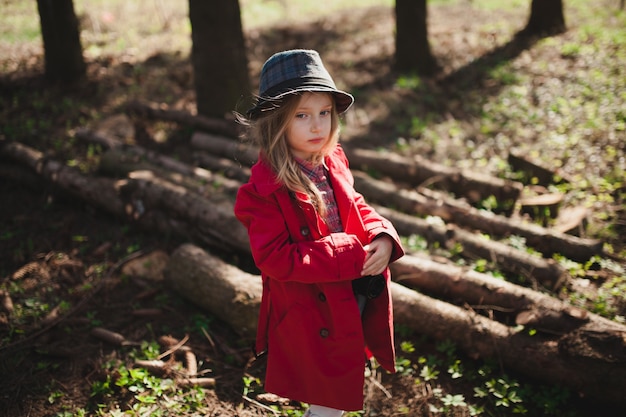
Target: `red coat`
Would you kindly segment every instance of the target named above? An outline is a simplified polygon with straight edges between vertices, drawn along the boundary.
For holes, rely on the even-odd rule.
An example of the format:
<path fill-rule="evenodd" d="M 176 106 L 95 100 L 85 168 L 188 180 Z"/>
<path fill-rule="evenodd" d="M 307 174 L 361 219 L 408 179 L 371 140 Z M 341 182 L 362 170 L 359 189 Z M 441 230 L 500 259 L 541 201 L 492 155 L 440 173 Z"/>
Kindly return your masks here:
<path fill-rule="evenodd" d="M 381 233 L 386 233 L 395 240 L 391 262 L 404 255 L 398 236 L 391 223 L 375 212 L 353 188 L 353 181 L 343 149 L 339 145 L 331 155 L 325 159 L 344 230 L 340 233 L 330 233 L 306 195 L 290 193 L 276 182 L 275 176 L 263 159 L 253 167 L 250 181 L 239 189 L 235 207 L 235 215 L 248 229 L 252 254 L 263 278 L 263 293 L 257 333 L 256 350 L 268 352 L 265 390 L 294 400 L 346 410 L 361 410 L 363 403 L 364 366 L 366 350 L 373 355 L 381 366 L 391 372 L 395 370 L 392 305 L 389 290 L 367 304 L 362 323 L 350 282 L 360 276 L 366 252 L 363 247 Z M 389 284 L 389 270 L 385 274 Z"/>

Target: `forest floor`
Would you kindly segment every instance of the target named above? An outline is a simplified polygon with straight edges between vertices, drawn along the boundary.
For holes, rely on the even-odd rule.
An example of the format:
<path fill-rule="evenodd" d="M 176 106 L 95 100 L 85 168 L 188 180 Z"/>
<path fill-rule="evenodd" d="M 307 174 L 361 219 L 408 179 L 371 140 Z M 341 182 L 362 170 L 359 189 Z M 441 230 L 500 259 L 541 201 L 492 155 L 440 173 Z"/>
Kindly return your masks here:
<path fill-rule="evenodd" d="M 250 361 L 251 351 L 229 327 L 166 288 L 159 273 L 136 276 L 128 268 L 139 255 L 169 254 L 185 241 L 140 230 L 56 190 L 53 186 L 31 180 L 11 181 L 3 174 L 0 184 L 0 296 L 0 416 L 31 417 L 98 415 L 260 416 L 271 415 L 300 416 L 300 403 L 281 403 L 280 411 L 272 411 L 260 396 L 263 364 Z M 391 70 L 393 51 L 393 15 L 390 7 L 374 7 L 342 12 L 317 20 L 247 29 L 251 79 L 256 80 L 262 62 L 275 51 L 298 47 L 318 49 L 340 87 L 354 93 L 358 102 L 345 119 L 343 141 L 365 147 L 384 147 L 404 152 L 418 152 L 438 162 L 497 173 L 507 148 L 518 148 L 568 177 L 614 178 L 624 173 L 624 92 L 608 91 L 605 106 L 622 108 L 611 112 L 621 128 L 606 125 L 604 118 L 588 127 L 594 134 L 564 132 L 556 138 L 544 132 L 554 128 L 555 119 L 576 118 L 579 104 L 557 102 L 570 110 L 538 116 L 526 99 L 530 95 L 540 109 L 549 95 L 572 81 L 572 74 L 584 71 L 610 72 L 609 77 L 626 79 L 624 53 L 603 49 L 602 56 L 584 51 L 579 34 L 586 29 L 590 45 L 597 34 L 577 21 L 578 11 L 568 11 L 568 32 L 549 39 L 517 46 L 508 40 L 526 22 L 527 10 L 474 8 L 471 1 L 432 6 L 429 17 L 431 44 L 442 71 L 437 78 L 400 77 Z M 115 17 L 122 21 L 121 14 L 81 13 L 89 79 L 72 86 L 48 86 L 43 79 L 43 55 L 36 42 L 0 46 L 1 139 L 18 141 L 86 170 L 94 151 L 76 141 L 72 132 L 122 113 L 123 104 L 135 99 L 166 104 L 171 108 L 195 111 L 192 71 L 188 58 L 188 44 L 168 32 L 164 23 L 162 30 L 141 37 L 141 44 L 108 53 L 107 49 L 115 38 Z M 408 371 L 391 375 L 375 370 L 365 387 L 366 416 L 470 416 L 470 407 L 461 406 L 458 395 L 476 405 L 473 382 L 444 375 L 429 384 Z M 217 379 L 214 389 L 178 389 L 151 386 L 155 379 L 129 371 L 136 357 L 160 354 L 156 341 L 165 335 L 187 342 L 206 376 Z M 609 180 L 580 187 L 583 193 L 596 192 L 590 217 L 589 236 L 603 238 L 616 254 L 623 253 L 626 218 L 622 187 Z M 173 123 L 137 119 L 132 121 L 133 142 L 184 159 L 191 130 Z M 547 397 L 543 409 L 527 415 L 590 416 L 617 415 L 572 393 L 564 403 L 558 400 L 566 392 L 520 378 L 522 386 L 534 386 Z M 402 334 L 398 342 L 411 339 L 417 351 L 401 353 L 415 364 L 422 357 L 442 355 L 442 345 L 413 334 Z M 95 326 L 110 329 L 137 343 L 116 346 L 92 335 Z M 535 89 L 531 94 L 519 87 L 514 92 L 520 103 L 488 101 L 515 87 L 520 78 L 527 77 Z M 514 405 L 500 408 L 488 403 L 493 416 L 513 415 Z M 604 17 L 607 28 L 624 23 L 623 12 L 618 18 Z M 165 21 L 172 27 L 185 16 L 172 12 Z M 483 119 L 490 110 L 512 120 Z M 503 112 L 499 107 L 516 108 L 524 115 Z M 597 68 L 586 68 L 592 59 L 598 59 Z M 552 400 L 560 410 L 548 407 Z"/>

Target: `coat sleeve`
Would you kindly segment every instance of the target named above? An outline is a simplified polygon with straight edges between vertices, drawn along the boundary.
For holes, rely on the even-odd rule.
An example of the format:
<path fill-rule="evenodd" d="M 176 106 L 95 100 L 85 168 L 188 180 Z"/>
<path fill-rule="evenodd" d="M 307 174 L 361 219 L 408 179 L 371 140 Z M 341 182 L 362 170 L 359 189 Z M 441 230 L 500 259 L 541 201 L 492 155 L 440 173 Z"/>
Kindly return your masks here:
<path fill-rule="evenodd" d="M 344 233 L 333 233 L 316 240 L 295 241 L 291 237 L 287 223 L 289 219 L 276 199 L 275 194 L 263 195 L 257 192 L 253 183 L 248 183 L 241 187 L 238 193 L 235 205 L 235 215 L 248 230 L 251 252 L 257 266 L 263 274 L 279 281 L 295 281 L 309 283 L 326 283 L 354 279 L 360 276 L 366 254 L 362 244 L 356 235 Z"/>
<path fill-rule="evenodd" d="M 365 228 L 368 235 L 368 242 L 372 241 L 378 237 L 385 234 L 392 238 L 393 242 L 393 246 L 392 253 L 390 257 L 389 263 L 396 261 L 404 255 L 404 250 L 401 245 L 400 238 L 395 228 L 390 221 L 383 217 L 367 204 L 362 196 L 357 193 L 355 200 L 361 216 L 365 225 Z"/>
<path fill-rule="evenodd" d="M 345 192 L 350 192 L 356 208 L 359 214 L 359 219 L 366 234 L 365 239 L 367 243 L 384 234 L 392 238 L 394 244 L 389 263 L 393 262 L 404 255 L 404 251 L 401 245 L 400 238 L 392 223 L 377 212 L 365 200 L 363 196 L 354 189 L 354 179 L 349 168 L 349 162 L 342 148 L 339 145 L 335 151 L 334 160 L 336 163 L 336 174 L 340 180 L 339 184 L 344 181 L 348 185 Z M 349 218 L 346 223 L 350 222 Z"/>

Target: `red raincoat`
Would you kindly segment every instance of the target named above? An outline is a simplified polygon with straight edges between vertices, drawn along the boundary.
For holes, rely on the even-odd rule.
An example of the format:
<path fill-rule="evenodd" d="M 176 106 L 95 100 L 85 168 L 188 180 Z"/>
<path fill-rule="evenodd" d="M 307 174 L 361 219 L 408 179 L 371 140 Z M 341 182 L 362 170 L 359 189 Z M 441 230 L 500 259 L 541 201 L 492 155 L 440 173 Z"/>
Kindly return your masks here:
<path fill-rule="evenodd" d="M 394 246 L 390 262 L 404 255 L 397 233 L 391 223 L 375 212 L 353 188 L 354 180 L 348 168 L 348 162 L 341 147 L 337 146 L 334 152 L 325 159 L 344 230 L 340 233 L 331 233 L 305 194 L 291 193 L 276 182 L 276 177 L 263 159 L 253 167 L 250 181 L 239 189 L 235 207 L 235 215 L 248 229 L 252 254 L 263 278 L 263 293 L 257 333 L 256 351 L 268 353 L 265 386 L 266 391 L 295 400 L 346 410 L 361 410 L 363 403 L 363 391 L 365 354 L 373 355 L 382 367 L 391 372 L 395 370 L 395 360 L 391 296 L 387 288 L 377 299 L 368 301 L 362 321 L 350 282 L 360 276 L 366 253 L 363 247 L 383 232 L 393 238 Z M 389 284 L 389 269 L 384 274 Z"/>

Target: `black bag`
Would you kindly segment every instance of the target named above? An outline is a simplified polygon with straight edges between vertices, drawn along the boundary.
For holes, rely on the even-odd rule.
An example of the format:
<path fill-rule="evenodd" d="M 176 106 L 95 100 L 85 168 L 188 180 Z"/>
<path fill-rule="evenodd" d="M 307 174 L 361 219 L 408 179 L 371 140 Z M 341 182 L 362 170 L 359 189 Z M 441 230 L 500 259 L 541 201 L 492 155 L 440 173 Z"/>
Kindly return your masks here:
<path fill-rule="evenodd" d="M 362 295 L 369 299 L 373 299 L 379 296 L 383 291 L 385 287 L 386 283 L 384 276 L 380 273 L 379 275 L 367 276 L 356 279 L 352 281 L 353 292 L 358 295 Z"/>

